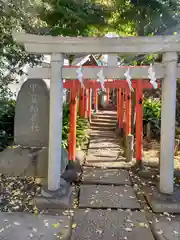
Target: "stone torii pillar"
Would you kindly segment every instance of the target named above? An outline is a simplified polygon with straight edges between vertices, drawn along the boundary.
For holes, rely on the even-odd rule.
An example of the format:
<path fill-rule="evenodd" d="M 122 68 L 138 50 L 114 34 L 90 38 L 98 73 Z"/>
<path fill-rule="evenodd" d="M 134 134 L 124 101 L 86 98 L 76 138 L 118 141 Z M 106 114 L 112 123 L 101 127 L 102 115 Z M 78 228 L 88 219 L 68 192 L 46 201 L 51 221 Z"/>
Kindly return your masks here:
<path fill-rule="evenodd" d="M 60 185 L 61 163 L 61 157 L 62 149 L 61 145 L 62 141 L 62 131 L 63 109 L 63 81 L 61 77 L 62 75 L 61 71 L 63 66 L 64 62 L 63 54 L 59 54 L 57 53 L 51 55 L 51 71 L 50 94 L 50 102 L 49 125 L 49 147 L 48 170 L 48 190 L 53 191 L 55 191 L 59 189 Z"/>
<path fill-rule="evenodd" d="M 174 190 L 173 186 L 174 182 L 174 150 L 175 134 L 175 130 L 176 96 L 176 89 L 177 67 L 177 61 L 178 57 L 176 52 L 167 52 L 163 54 L 163 61 L 165 69 L 164 78 L 162 81 L 162 94 L 161 117 L 161 134 L 160 157 L 160 192 L 167 194 L 172 194 Z"/>

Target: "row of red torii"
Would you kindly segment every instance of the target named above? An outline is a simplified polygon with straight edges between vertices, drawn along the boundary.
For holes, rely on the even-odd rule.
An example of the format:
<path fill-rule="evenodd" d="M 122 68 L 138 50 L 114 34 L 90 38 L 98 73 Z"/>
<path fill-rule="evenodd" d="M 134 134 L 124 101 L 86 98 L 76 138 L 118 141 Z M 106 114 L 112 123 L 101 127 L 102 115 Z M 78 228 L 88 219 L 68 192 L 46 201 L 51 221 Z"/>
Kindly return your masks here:
<path fill-rule="evenodd" d="M 177 64 L 178 55 L 177 54 L 180 50 L 180 36 L 163 36 L 141 37 L 115 38 L 111 39 L 105 38 L 87 38 L 80 37 L 76 38 L 66 37 L 39 36 L 22 33 L 13 33 L 13 38 L 18 43 L 24 45 L 27 52 L 38 54 L 51 54 L 51 62 L 50 67 L 43 68 L 41 67 L 29 68 L 29 78 L 50 79 L 50 110 L 49 145 L 48 188 L 51 192 L 59 189 L 60 185 L 61 149 L 60 142 L 62 142 L 62 118 L 63 96 L 63 88 L 67 88 L 71 89 L 71 123 L 73 127 L 70 133 L 70 145 L 74 147 L 70 149 L 70 159 L 73 160 L 75 155 L 75 140 L 76 100 L 77 90 L 81 88 L 80 92 L 81 96 L 80 101 L 83 101 L 83 89 L 81 84 L 77 78 L 77 67 L 64 67 L 64 57 L 69 54 L 104 54 L 128 54 L 163 53 L 163 64 L 154 65 L 153 68 L 156 75 L 156 79 L 161 80 L 162 97 L 161 120 L 160 168 L 160 192 L 167 194 L 172 194 L 174 190 L 173 182 L 174 176 L 174 149 L 175 127 L 176 91 L 176 78 L 180 77 L 180 70 Z M 118 120 L 119 128 L 122 128 L 123 115 L 122 112 L 124 89 L 126 89 L 126 134 L 131 133 L 130 100 L 130 89 L 127 81 L 124 80 L 124 75 L 128 67 L 118 67 L 113 63 L 106 67 L 82 67 L 84 81 L 84 85 L 86 89 L 94 89 L 94 91 L 102 87 L 102 83 L 95 80 L 100 70 L 99 68 L 103 68 L 103 75 L 105 79 L 111 79 L 111 81 L 104 81 L 104 88 L 118 88 Z M 152 88 L 152 84 L 149 81 L 149 74 L 148 72 L 149 66 L 130 68 L 130 72 L 132 77 L 132 88 L 136 88 L 136 157 L 137 161 L 142 160 L 142 109 L 142 90 L 145 88 Z M 88 98 L 89 113 L 90 115 L 90 98 Z"/>

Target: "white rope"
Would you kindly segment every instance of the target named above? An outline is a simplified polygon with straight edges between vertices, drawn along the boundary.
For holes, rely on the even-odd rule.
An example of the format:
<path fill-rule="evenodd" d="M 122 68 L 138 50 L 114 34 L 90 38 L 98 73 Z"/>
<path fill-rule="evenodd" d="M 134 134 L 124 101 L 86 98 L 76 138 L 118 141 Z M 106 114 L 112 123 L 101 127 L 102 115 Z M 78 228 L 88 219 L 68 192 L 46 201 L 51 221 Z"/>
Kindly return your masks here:
<path fill-rule="evenodd" d="M 152 66 L 152 64 L 150 64 L 150 66 L 148 70 L 148 77 L 150 80 L 150 82 L 155 90 L 156 89 L 158 88 L 158 83 L 157 85 L 156 79 L 155 72 Z"/>
<path fill-rule="evenodd" d="M 101 85 L 102 90 L 104 91 L 105 89 L 104 85 L 105 79 L 103 73 L 103 69 L 102 67 L 100 71 L 97 75 Z"/>
<path fill-rule="evenodd" d="M 78 79 L 80 83 L 82 88 L 85 88 L 83 81 L 83 75 L 82 70 L 82 66 L 81 66 L 76 70 L 77 78 Z"/>
<path fill-rule="evenodd" d="M 130 69 L 128 68 L 126 72 L 125 71 L 124 75 L 126 78 L 126 80 L 128 84 L 129 88 L 131 92 L 134 92 L 134 89 L 133 89 L 131 80 L 132 78 L 130 74 Z"/>

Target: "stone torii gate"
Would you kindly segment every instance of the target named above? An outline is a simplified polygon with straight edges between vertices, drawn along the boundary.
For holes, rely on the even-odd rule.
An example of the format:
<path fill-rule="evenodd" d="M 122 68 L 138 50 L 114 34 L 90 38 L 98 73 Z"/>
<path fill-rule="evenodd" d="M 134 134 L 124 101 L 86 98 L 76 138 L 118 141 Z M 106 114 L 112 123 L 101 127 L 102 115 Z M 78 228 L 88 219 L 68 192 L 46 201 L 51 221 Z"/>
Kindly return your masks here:
<path fill-rule="evenodd" d="M 173 188 L 174 166 L 174 148 L 175 126 L 176 92 L 176 79 L 180 72 L 177 66 L 177 54 L 180 50 L 180 36 L 163 36 L 141 37 L 115 38 L 110 39 L 106 38 L 77 37 L 63 37 L 41 36 L 34 35 L 23 33 L 13 33 L 13 37 L 16 42 L 24 46 L 27 52 L 35 54 L 51 54 L 51 68 L 32 68 L 29 72 L 29 78 L 48 78 L 51 80 L 50 89 L 50 113 L 49 142 L 49 156 L 48 179 L 48 190 L 53 191 L 58 190 L 60 185 L 61 146 L 62 136 L 62 120 L 63 88 L 63 79 L 72 80 L 77 78 L 76 73 L 76 69 L 63 67 L 64 55 L 80 53 L 83 54 L 95 53 L 106 54 L 116 54 L 120 53 L 125 54 L 134 54 L 159 53 L 163 53 L 163 63 L 154 67 L 156 74 L 156 78 L 162 80 L 162 98 L 161 121 L 161 136 L 160 159 L 160 192 L 167 194 L 172 194 L 174 190 Z M 108 66 L 103 68 L 105 79 L 115 79 L 124 80 L 125 69 L 117 67 Z M 131 69 L 132 80 L 137 81 L 140 79 L 148 79 L 148 67 L 139 67 Z M 98 68 L 82 67 L 84 78 L 89 79 L 97 79 Z"/>

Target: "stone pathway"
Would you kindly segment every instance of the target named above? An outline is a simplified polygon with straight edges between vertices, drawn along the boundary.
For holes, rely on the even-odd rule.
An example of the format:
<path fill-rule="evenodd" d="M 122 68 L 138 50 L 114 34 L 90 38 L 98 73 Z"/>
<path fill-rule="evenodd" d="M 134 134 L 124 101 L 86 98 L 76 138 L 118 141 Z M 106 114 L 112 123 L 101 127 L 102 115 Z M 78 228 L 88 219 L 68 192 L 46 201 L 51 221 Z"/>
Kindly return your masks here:
<path fill-rule="evenodd" d="M 79 205 L 79 209 L 76 210 L 74 216 L 74 228 L 73 228 L 71 240 L 94 240 L 98 239 L 107 240 L 112 239 L 121 240 L 119 239 L 136 240 L 142 239 L 153 240 L 154 238 L 145 215 L 142 211 L 142 207 L 136 195 L 128 170 L 122 169 L 119 168 L 126 164 L 122 155 L 117 161 L 117 156 L 123 151 L 120 147 L 120 143 L 115 133 L 116 123 L 116 112 L 101 112 L 92 119 L 90 143 L 82 178 L 82 182 L 80 186 Z"/>
<path fill-rule="evenodd" d="M 126 163 L 124 157 L 122 156 L 123 150 L 114 131 L 116 127 L 116 112 L 99 112 L 92 120 L 91 137 L 86 161 L 83 167 L 83 175 L 80 183 L 73 185 L 73 195 L 68 210 L 61 207 L 55 208 L 54 202 L 50 204 L 49 210 L 44 208 L 40 214 L 25 213 L 0 213 L 0 240 L 24 240 L 28 239 L 37 240 L 55 240 L 59 239 L 64 240 L 127 240 L 180 240 L 180 217 L 166 212 L 162 214 L 153 213 L 147 202 L 143 188 L 148 184 L 156 186 L 158 180 L 153 178 L 144 179 L 132 171 L 130 165 Z M 16 184 L 20 184 L 22 190 L 27 191 L 24 187 L 25 181 L 18 180 L 14 187 L 10 184 L 6 186 L 10 193 L 14 194 L 11 202 L 16 208 Z M 0 198 L 0 205 L 4 200 Z M 58 205 L 60 199 L 56 199 Z M 2 183 L 2 175 L 0 181 Z M 116 158 L 120 155 L 120 158 Z"/>

